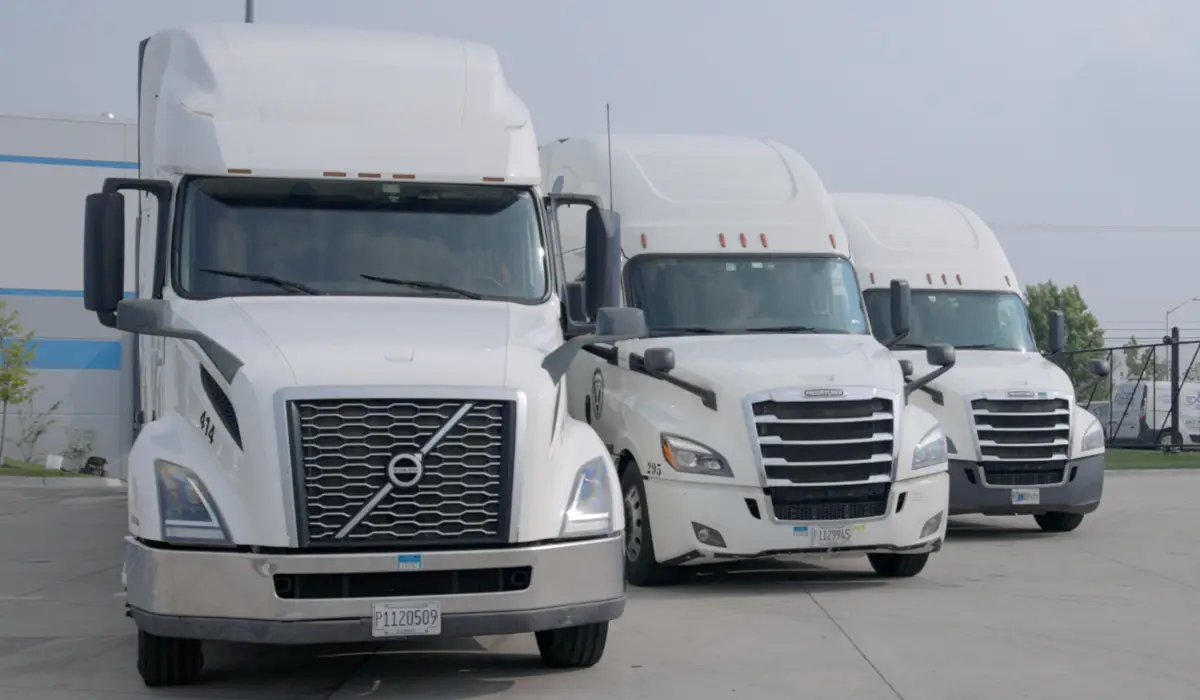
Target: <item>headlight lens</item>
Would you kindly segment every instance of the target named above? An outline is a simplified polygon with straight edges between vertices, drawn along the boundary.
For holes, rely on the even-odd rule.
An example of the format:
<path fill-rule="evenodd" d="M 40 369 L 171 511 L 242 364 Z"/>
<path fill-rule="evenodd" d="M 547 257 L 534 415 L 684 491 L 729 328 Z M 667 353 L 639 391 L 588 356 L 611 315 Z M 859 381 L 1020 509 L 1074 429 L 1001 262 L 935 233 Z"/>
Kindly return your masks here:
<path fill-rule="evenodd" d="M 944 433 L 940 427 L 934 427 L 919 441 L 913 453 L 912 466 L 913 470 L 931 467 L 946 461 L 948 453 Z"/>
<path fill-rule="evenodd" d="M 563 519 L 560 536 L 566 538 L 606 534 L 612 532 L 612 515 L 611 511 L 612 495 L 605 461 L 601 458 L 596 458 L 584 464 L 578 471 Z"/>
<path fill-rule="evenodd" d="M 1105 440 L 1101 424 L 1098 422 L 1093 422 L 1091 426 L 1086 431 L 1081 441 L 1081 452 L 1087 452 L 1104 449 L 1105 445 Z"/>
<path fill-rule="evenodd" d="M 231 540 L 213 500 L 197 476 L 188 468 L 163 460 L 155 460 L 155 469 L 160 515 L 164 539 L 175 541 L 191 541 L 209 544 L 232 544 Z"/>
<path fill-rule="evenodd" d="M 727 477 L 732 477 L 733 473 L 726 460 L 717 452 L 700 443 L 680 436 L 664 433 L 661 437 L 662 452 L 665 460 L 674 470 L 685 473 Z"/>

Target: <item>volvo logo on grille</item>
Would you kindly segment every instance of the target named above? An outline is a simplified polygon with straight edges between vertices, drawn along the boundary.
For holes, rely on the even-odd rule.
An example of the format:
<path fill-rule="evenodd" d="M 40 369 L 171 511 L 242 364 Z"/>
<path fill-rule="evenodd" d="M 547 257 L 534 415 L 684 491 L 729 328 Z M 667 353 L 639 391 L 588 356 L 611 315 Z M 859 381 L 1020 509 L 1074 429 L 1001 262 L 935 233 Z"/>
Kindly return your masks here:
<path fill-rule="evenodd" d="M 1011 391 L 1007 391 L 1006 396 L 1010 398 L 1033 398 L 1037 395 L 1034 391 L 1024 390 L 1015 390 Z"/>
<path fill-rule="evenodd" d="M 808 389 L 804 391 L 804 396 L 807 398 L 824 398 L 841 397 L 845 395 L 845 391 L 838 388 L 819 388 L 815 389 Z"/>
<path fill-rule="evenodd" d="M 387 475 L 391 484 L 398 488 L 406 488 L 417 485 L 424 476 L 423 456 L 419 453 L 403 453 L 395 456 L 390 460 L 387 466 Z"/>

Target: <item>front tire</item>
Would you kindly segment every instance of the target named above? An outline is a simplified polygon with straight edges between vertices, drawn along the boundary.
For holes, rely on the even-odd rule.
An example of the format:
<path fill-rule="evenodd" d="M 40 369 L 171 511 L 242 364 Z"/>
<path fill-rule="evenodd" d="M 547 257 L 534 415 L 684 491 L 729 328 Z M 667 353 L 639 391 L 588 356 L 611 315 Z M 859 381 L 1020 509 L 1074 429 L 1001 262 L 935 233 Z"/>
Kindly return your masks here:
<path fill-rule="evenodd" d="M 164 637 L 154 635 L 138 629 L 137 667 L 146 687 L 166 687 L 191 685 L 198 682 L 203 666 L 202 640 Z"/>
<path fill-rule="evenodd" d="M 657 562 L 653 544 L 651 522 L 643 479 L 637 464 L 632 461 L 625 466 L 621 479 L 625 516 L 625 578 L 630 584 L 641 587 L 648 587 L 666 584 L 674 581 L 678 573 L 675 567 L 663 566 Z"/>
<path fill-rule="evenodd" d="M 538 649 L 544 663 L 551 668 L 585 668 L 593 666 L 601 660 L 605 649 L 609 622 L 600 622 L 586 625 L 536 632 L 535 636 Z"/>
<path fill-rule="evenodd" d="M 929 553 L 913 554 L 876 553 L 868 555 L 868 559 L 876 574 L 885 578 L 905 578 L 917 576 L 924 568 L 930 555 Z"/>
<path fill-rule="evenodd" d="M 1059 533 L 1072 531 L 1079 527 L 1084 519 L 1084 514 L 1060 512 L 1050 512 L 1034 515 L 1035 520 L 1041 529 L 1046 532 L 1054 532 Z"/>

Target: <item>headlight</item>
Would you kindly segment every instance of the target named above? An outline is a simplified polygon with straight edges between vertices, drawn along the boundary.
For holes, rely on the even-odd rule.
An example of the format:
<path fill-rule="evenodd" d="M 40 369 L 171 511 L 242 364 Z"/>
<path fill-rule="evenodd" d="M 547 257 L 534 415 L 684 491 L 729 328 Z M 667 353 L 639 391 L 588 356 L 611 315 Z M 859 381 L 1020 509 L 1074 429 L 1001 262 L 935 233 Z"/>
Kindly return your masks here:
<path fill-rule="evenodd" d="M 732 477 L 733 473 L 725 459 L 714 450 L 692 440 L 678 436 L 664 433 L 661 437 L 661 445 L 664 458 L 669 465 L 677 471 L 685 473 L 726 477 Z"/>
<path fill-rule="evenodd" d="M 612 530 L 612 515 L 611 511 L 612 497 L 605 461 L 601 458 L 595 458 L 582 466 L 578 471 L 561 527 L 560 536 L 565 538 L 609 534 Z"/>
<path fill-rule="evenodd" d="M 155 469 L 160 515 L 164 539 L 175 541 L 190 541 L 211 544 L 232 544 L 231 538 L 211 497 L 196 475 L 189 469 L 167 461 L 155 460 Z"/>
<path fill-rule="evenodd" d="M 948 453 L 944 433 L 940 427 L 934 427 L 919 441 L 913 453 L 912 466 L 914 470 L 933 466 L 946 461 Z"/>
<path fill-rule="evenodd" d="M 1101 424 L 1098 422 L 1093 422 L 1090 428 L 1087 429 L 1081 441 L 1081 452 L 1089 452 L 1105 448 L 1105 439 Z"/>

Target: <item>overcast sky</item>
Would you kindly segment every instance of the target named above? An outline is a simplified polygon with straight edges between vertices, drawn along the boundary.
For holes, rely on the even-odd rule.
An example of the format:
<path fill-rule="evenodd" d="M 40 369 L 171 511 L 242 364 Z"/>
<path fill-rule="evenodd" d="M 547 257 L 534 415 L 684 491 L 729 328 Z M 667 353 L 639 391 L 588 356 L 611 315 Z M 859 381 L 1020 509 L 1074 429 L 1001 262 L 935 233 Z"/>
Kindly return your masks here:
<path fill-rule="evenodd" d="M 1166 309 L 1200 294 L 1200 277 L 1194 270 L 1200 247 L 1200 199 L 1195 168 L 1200 156 L 1200 3 L 1195 0 L 336 0 L 256 0 L 257 21 L 389 28 L 475 39 L 496 46 L 511 84 L 531 109 L 540 141 L 604 128 L 604 103 L 611 102 L 614 131 L 727 133 L 774 138 L 795 148 L 813 163 L 831 190 L 871 190 L 929 194 L 951 198 L 976 210 L 998 230 L 1022 282 L 1077 283 L 1105 328 L 1118 337 L 1160 335 Z M 0 113 L 134 116 L 137 41 L 162 28 L 191 22 L 242 19 L 243 0 L 1 0 L 0 10 Z M 1200 337 L 1200 301 L 1175 312 L 1170 319 Z"/>

